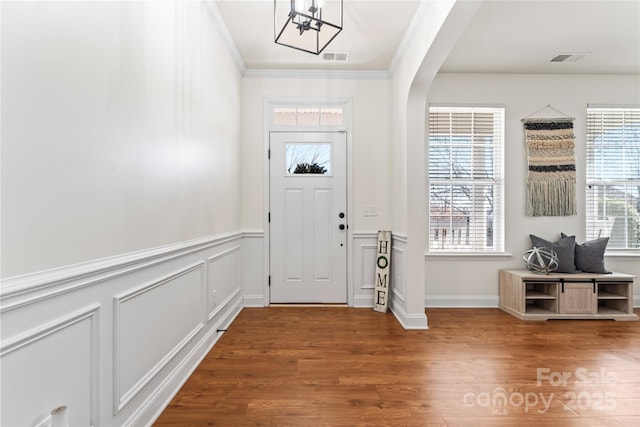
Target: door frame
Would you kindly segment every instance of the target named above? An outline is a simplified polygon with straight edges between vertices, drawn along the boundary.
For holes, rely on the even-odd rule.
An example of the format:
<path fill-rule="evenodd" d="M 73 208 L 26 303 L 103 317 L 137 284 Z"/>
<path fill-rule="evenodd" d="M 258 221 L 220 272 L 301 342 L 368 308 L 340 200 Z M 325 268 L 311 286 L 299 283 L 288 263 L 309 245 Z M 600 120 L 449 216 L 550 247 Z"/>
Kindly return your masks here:
<path fill-rule="evenodd" d="M 270 205 L 270 163 L 269 158 L 270 132 L 346 132 L 346 153 L 347 231 L 346 239 L 347 267 L 346 283 L 347 289 L 347 304 L 352 308 L 354 304 L 353 275 L 353 257 L 351 252 L 353 247 L 353 220 L 354 212 L 353 207 L 352 122 L 352 98 L 269 97 L 265 97 L 263 111 L 264 115 L 263 150 L 263 228 L 264 232 L 263 251 L 263 284 L 264 306 L 270 306 L 270 290 L 269 286 L 270 266 L 270 227 L 268 216 Z M 273 122 L 273 109 L 279 107 L 291 107 L 294 106 L 342 106 L 344 122 L 340 127 L 333 126 L 311 127 L 276 126 Z"/>

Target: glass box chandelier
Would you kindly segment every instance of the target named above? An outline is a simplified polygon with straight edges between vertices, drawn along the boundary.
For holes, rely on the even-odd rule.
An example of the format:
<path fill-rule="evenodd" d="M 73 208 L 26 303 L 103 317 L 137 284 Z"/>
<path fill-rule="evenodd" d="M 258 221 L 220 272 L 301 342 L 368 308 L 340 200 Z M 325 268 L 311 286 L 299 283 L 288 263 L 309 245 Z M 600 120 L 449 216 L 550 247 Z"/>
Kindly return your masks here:
<path fill-rule="evenodd" d="M 274 33 L 275 43 L 318 55 L 323 51 L 342 29 L 343 21 L 343 0 L 274 0 Z"/>

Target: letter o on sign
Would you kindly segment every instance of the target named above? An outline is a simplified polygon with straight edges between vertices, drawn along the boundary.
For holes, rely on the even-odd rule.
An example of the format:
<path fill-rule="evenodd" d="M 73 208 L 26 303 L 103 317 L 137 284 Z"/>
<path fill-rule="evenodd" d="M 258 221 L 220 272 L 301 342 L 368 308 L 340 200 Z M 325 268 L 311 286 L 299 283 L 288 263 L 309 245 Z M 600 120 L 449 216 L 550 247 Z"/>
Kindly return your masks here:
<path fill-rule="evenodd" d="M 379 256 L 377 259 L 377 264 L 378 268 L 383 269 L 385 269 L 388 265 L 388 259 L 384 256 Z"/>

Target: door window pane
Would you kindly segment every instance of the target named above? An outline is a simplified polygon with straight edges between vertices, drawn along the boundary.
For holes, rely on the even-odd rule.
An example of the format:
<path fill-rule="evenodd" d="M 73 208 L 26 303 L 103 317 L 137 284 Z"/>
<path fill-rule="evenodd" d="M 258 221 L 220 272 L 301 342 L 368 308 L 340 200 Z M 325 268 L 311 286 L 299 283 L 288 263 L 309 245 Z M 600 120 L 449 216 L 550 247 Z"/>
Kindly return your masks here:
<path fill-rule="evenodd" d="M 320 126 L 343 126 L 343 107 L 337 108 L 322 108 L 320 115 Z"/>
<path fill-rule="evenodd" d="M 344 124 L 344 112 L 343 107 L 298 107 L 292 106 L 290 107 L 275 107 L 273 110 L 273 124 L 279 126 L 318 127 L 342 127 Z"/>
<path fill-rule="evenodd" d="M 296 115 L 296 108 L 274 108 L 274 116 L 273 120 L 275 125 L 294 126 L 297 124 Z"/>
<path fill-rule="evenodd" d="M 298 108 L 298 126 L 309 126 L 316 127 L 319 125 L 320 109 L 318 108 Z"/>
<path fill-rule="evenodd" d="M 331 144 L 327 143 L 288 143 L 286 146 L 286 175 L 308 174 L 317 175 L 331 175 Z"/>

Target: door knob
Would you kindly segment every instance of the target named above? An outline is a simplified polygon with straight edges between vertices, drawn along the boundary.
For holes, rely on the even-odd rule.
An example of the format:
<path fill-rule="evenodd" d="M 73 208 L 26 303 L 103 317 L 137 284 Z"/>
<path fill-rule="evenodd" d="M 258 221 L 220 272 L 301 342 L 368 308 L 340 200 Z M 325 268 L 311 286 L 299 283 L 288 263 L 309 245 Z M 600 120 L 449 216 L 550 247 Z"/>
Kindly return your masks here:
<path fill-rule="evenodd" d="M 339 224 L 339 228 L 340 230 L 344 230 L 345 229 L 345 225 L 343 224 Z"/>

